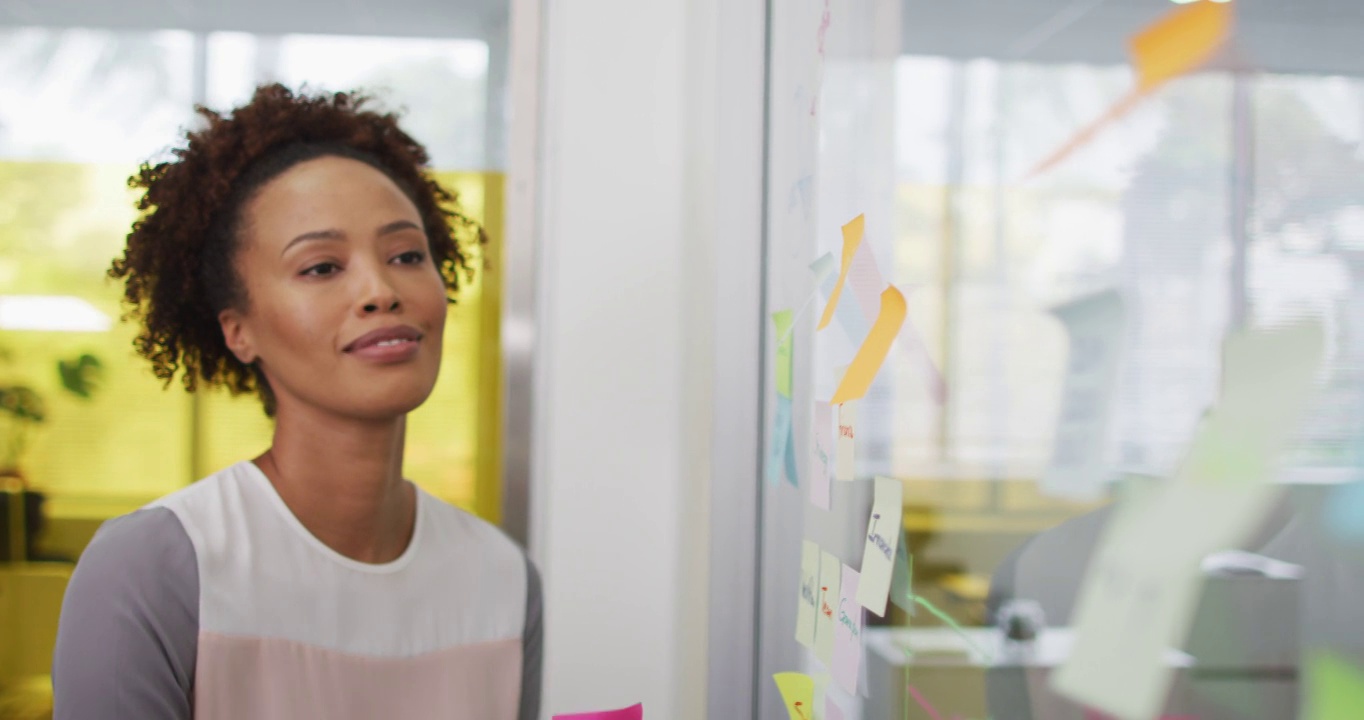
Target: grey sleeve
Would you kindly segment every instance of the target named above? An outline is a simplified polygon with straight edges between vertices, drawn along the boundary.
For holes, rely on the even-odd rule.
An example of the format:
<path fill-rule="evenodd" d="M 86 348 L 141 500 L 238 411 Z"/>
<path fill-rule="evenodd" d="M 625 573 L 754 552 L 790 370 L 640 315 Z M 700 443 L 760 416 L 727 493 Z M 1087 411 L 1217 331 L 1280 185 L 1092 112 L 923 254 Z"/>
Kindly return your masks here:
<path fill-rule="evenodd" d="M 82 555 L 66 590 L 61 612 L 52 668 L 54 720 L 189 720 L 192 716 L 192 694 L 197 643 L 199 586 L 195 551 L 178 518 L 166 508 L 148 508 L 104 523 Z"/>
<path fill-rule="evenodd" d="M 527 590 L 526 613 L 523 635 L 523 665 L 519 720 L 538 720 L 541 701 L 542 675 L 542 630 L 542 593 L 539 573 L 528 557 L 526 561 L 527 579 Z"/>

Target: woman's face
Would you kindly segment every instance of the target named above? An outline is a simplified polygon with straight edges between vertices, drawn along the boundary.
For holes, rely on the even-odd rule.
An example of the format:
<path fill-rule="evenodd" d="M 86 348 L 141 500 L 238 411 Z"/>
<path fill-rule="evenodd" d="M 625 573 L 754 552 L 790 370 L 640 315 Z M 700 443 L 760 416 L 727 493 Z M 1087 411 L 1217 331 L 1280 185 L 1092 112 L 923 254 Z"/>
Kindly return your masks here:
<path fill-rule="evenodd" d="M 244 362 L 258 361 L 276 396 L 280 414 L 301 403 L 338 415 L 368 419 L 390 418 L 413 410 L 430 395 L 438 374 L 447 306 L 444 283 L 431 258 L 421 216 L 413 202 L 385 174 L 358 160 L 329 156 L 299 163 L 261 187 L 243 209 L 242 238 L 235 264 L 248 296 L 247 310 L 224 310 L 219 317 L 229 347 Z M 389 335 L 365 338 L 374 331 L 390 331 Z"/>

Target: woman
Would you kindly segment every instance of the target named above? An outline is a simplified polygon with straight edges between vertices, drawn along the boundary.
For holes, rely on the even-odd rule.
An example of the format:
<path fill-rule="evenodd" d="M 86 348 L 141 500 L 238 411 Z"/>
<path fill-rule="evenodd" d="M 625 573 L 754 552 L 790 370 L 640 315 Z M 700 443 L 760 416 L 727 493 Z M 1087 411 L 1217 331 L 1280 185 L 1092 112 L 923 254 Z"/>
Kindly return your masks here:
<path fill-rule="evenodd" d="M 167 384 L 179 370 L 191 392 L 200 384 L 258 393 L 275 426 L 272 447 L 131 514 L 106 522 L 82 556 L 65 596 L 53 666 L 55 718 L 432 718 L 536 718 L 540 675 L 540 597 L 537 574 L 518 547 L 494 527 L 423 492 L 402 477 L 405 417 L 428 397 L 437 379 L 447 305 L 474 268 L 465 239 L 482 241 L 482 232 L 425 173 L 426 151 L 397 127 L 394 115 L 369 111 L 359 95 L 307 96 L 276 85 L 258 89 L 251 102 L 226 116 L 200 109 L 207 122 L 170 161 L 142 168 L 129 184 L 146 190 L 123 257 L 113 263 L 109 276 L 125 281 L 129 314 L 144 324 L 135 346 Z"/>

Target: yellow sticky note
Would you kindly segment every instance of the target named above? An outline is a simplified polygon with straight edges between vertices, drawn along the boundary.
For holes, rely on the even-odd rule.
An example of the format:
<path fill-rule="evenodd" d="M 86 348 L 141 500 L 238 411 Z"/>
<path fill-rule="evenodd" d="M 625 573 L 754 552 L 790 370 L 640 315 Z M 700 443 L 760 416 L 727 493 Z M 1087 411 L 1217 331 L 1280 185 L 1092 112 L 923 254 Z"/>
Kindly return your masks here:
<path fill-rule="evenodd" d="M 904 321 L 906 314 L 906 305 L 903 295 L 893 286 L 888 286 L 881 296 L 881 307 L 877 319 L 868 335 L 862 344 L 830 401 L 833 405 L 862 398 L 866 393 L 880 369 Z"/>
<path fill-rule="evenodd" d="M 820 550 L 816 543 L 806 540 L 802 546 L 800 582 L 796 634 L 796 640 L 812 651 L 815 647 L 816 618 L 818 614 L 819 592 Z"/>
<path fill-rule="evenodd" d="M 783 397 L 792 398 L 792 353 L 793 339 L 790 331 L 793 323 L 793 314 L 790 309 L 774 312 L 773 317 L 776 332 L 777 344 L 775 363 L 776 383 L 777 390 Z"/>
<path fill-rule="evenodd" d="M 859 215 L 842 227 L 843 243 L 841 265 L 838 277 L 829 298 L 817 327 L 817 331 L 824 329 L 831 321 L 846 281 L 847 275 L 857 250 L 863 238 L 864 230 L 864 215 Z"/>
<path fill-rule="evenodd" d="M 791 720 L 814 720 L 813 708 L 814 686 L 814 680 L 804 673 L 788 672 L 781 672 L 773 676 Z"/>
<path fill-rule="evenodd" d="M 815 644 L 816 655 L 827 668 L 832 665 L 837 624 L 836 611 L 840 597 L 842 572 L 842 564 L 838 557 L 826 551 L 822 551 L 819 568 L 819 598 L 818 614 L 816 619 Z"/>
<path fill-rule="evenodd" d="M 1358 667 L 1333 653 L 1326 651 L 1316 651 L 1308 654 L 1306 671 L 1309 702 L 1308 720 L 1354 720 L 1364 716 L 1364 672 Z"/>
<path fill-rule="evenodd" d="M 1213 57 L 1230 35 L 1233 17 L 1232 3 L 1202 0 L 1173 10 L 1132 37 L 1129 43 L 1130 60 L 1137 77 L 1136 87 L 1096 120 L 1074 135 L 1028 173 L 1030 177 L 1046 172 L 1098 135 L 1102 130 L 1134 108 L 1151 92 L 1167 81 L 1195 70 Z"/>
<path fill-rule="evenodd" d="M 1233 19 L 1233 4 L 1226 2 L 1209 2 L 1204 0 L 1175 9 L 1131 38 L 1129 47 L 1133 66 L 1138 76 L 1138 89 L 1143 92 L 1149 92 L 1165 82 L 1194 70 L 1211 59 L 1229 36 Z"/>

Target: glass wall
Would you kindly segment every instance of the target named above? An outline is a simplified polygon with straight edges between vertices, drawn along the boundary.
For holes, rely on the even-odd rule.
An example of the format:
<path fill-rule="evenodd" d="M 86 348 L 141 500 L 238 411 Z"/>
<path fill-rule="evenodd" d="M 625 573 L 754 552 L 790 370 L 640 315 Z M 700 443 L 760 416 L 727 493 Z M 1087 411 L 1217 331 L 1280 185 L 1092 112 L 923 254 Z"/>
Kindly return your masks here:
<path fill-rule="evenodd" d="M 500 517 L 500 313 L 504 136 L 502 102 L 506 62 L 505 3 L 458 27 L 396 23 L 404 13 L 375 24 L 356 14 L 343 35 L 332 18 L 312 33 L 308 23 L 256 32 L 243 17 L 223 22 L 224 31 L 82 27 L 78 18 L 32 25 L 0 25 L 0 405 L 0 481 L 28 489 L 27 563 L 0 563 L 0 718 L 41 716 L 49 708 L 47 677 L 60 600 L 71 565 L 102 521 L 135 508 L 268 447 L 272 429 L 256 398 L 218 391 L 188 395 L 177 380 L 165 389 L 131 347 L 137 327 L 120 321 L 122 289 L 104 276 L 134 221 L 136 197 L 126 183 L 140 162 L 162 158 L 196 122 L 194 103 L 225 111 L 248 98 L 256 85 L 272 81 L 310 90 L 369 90 L 388 108 L 403 112 L 405 129 L 428 147 L 437 176 L 488 233 L 482 271 L 449 312 L 440 378 L 432 398 L 409 419 L 405 474 L 435 495 L 496 522 Z M 5 558 L 18 543 L 19 514 L 5 513 Z"/>
<path fill-rule="evenodd" d="M 1364 14 L 1314 2 L 1292 14 L 1254 2 L 925 3 L 807 0 L 771 8 L 767 233 L 766 403 L 758 717 L 787 717 L 773 673 L 800 672 L 813 680 L 812 717 L 914 718 L 1296 717 L 1299 705 L 1321 706 L 1320 668 L 1364 668 L 1357 614 L 1328 598 L 1359 586 L 1364 569 L 1323 514 L 1358 472 L 1364 384 L 1357 355 L 1364 306 L 1353 258 L 1364 216 L 1364 69 L 1337 31 L 1364 27 Z M 1243 475 L 1273 485 L 1273 499 L 1245 514 L 1242 531 L 1206 539 L 1207 529 L 1170 522 L 1149 546 L 1149 563 L 1192 587 L 1194 620 L 1168 643 L 1196 667 L 1216 666 L 1217 682 L 1186 668 L 1128 693 L 1053 688 L 1073 645 L 1090 642 L 1081 634 L 1092 572 L 1124 538 L 1109 519 L 1142 517 L 1137 494 L 1183 487 L 1196 437 L 1231 414 L 1228 365 L 1239 337 L 1319 325 L 1324 339 L 1309 406 L 1289 430 L 1272 472 Z M 1294 582 L 1256 565 L 1257 588 L 1205 576 L 1179 550 L 1207 543 L 1210 551 L 1240 549 L 1305 568 Z M 838 580 L 877 581 L 892 578 L 884 614 L 855 601 L 824 625 L 822 591 L 838 601 Z M 837 402 L 876 343 L 882 321 L 892 322 L 894 340 L 868 388 Z M 1143 89 L 1143 73 L 1200 45 L 1198 60 Z M 1228 649 L 1229 637 L 1271 625 L 1282 630 L 1265 647 Z M 907 549 L 892 565 L 865 566 L 876 538 Z M 1009 640 L 998 624 L 1046 628 L 1033 641 Z M 891 497 L 905 534 L 877 530 Z M 1230 517 L 1224 506 L 1181 503 L 1178 512 Z M 1267 388 L 1242 408 L 1273 414 Z M 1135 692 L 1160 712 L 1127 712 Z M 1237 693 L 1256 698 L 1257 708 L 1227 700 Z M 1216 629 L 1206 614 L 1237 615 Z M 1258 448 L 1233 446 L 1233 456 L 1252 457 Z"/>

